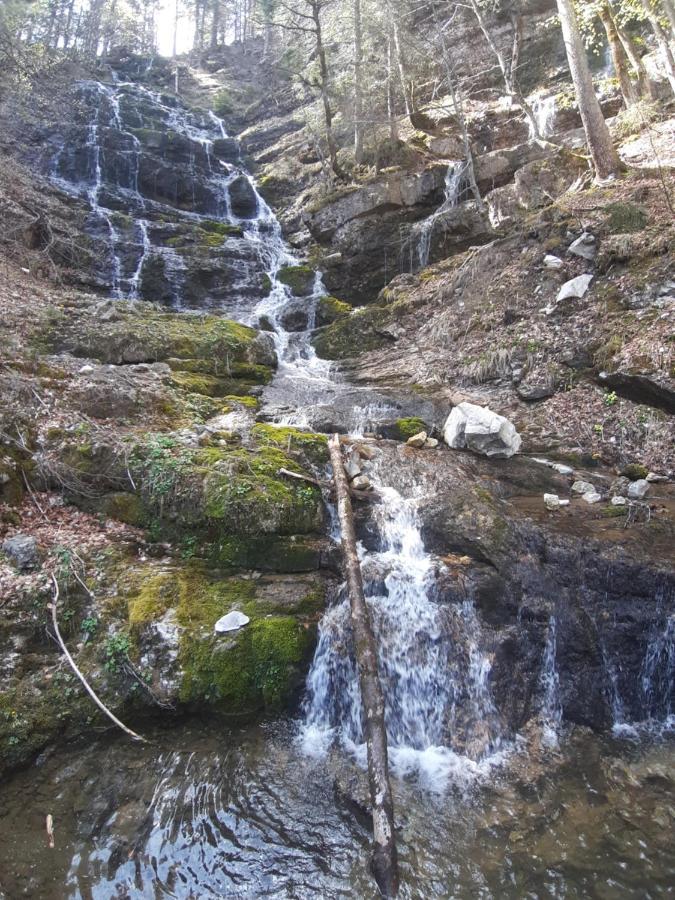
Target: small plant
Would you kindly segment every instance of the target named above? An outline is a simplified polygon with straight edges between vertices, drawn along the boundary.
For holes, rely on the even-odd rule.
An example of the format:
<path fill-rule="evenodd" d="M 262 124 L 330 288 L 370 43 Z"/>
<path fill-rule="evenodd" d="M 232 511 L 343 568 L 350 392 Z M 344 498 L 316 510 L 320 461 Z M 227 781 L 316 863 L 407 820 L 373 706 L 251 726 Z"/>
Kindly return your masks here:
<path fill-rule="evenodd" d="M 115 674 L 120 672 L 128 656 L 130 648 L 130 642 L 129 637 L 125 634 L 114 634 L 106 640 L 105 651 L 106 660 L 104 667 L 106 671 Z"/>
<path fill-rule="evenodd" d="M 605 394 L 603 398 L 603 401 L 606 406 L 611 407 L 617 403 L 618 399 L 617 395 L 615 391 L 612 391 Z"/>
<path fill-rule="evenodd" d="M 601 436 L 604 434 L 604 428 L 602 424 L 596 424 L 598 423 L 594 424 L 593 429 L 594 433 Z"/>
<path fill-rule="evenodd" d="M 81 630 L 85 635 L 85 639 L 88 640 L 94 635 L 98 627 L 98 620 L 94 617 L 89 616 L 84 619 L 81 624 Z"/>

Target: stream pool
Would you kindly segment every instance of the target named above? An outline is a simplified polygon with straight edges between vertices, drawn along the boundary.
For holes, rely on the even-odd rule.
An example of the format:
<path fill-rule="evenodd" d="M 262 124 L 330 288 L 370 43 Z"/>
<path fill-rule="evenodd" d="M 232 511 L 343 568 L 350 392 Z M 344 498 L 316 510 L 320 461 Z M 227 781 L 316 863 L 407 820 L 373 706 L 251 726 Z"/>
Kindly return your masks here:
<path fill-rule="evenodd" d="M 235 730 L 194 722 L 149 734 L 153 742 L 143 747 L 107 733 L 90 743 L 70 744 L 50 753 L 0 787 L 0 896 L 7 898 L 268 898 L 375 898 L 368 870 L 368 827 L 345 786 L 359 779 L 358 769 L 339 751 L 317 760 L 302 754 L 295 722 Z M 672 842 L 675 801 L 672 776 L 675 748 L 668 740 L 639 745 L 600 739 L 584 731 L 564 739 L 560 751 L 534 762 L 525 752 L 515 752 L 510 764 L 477 784 L 460 778 L 438 793 L 424 788 L 416 781 L 394 780 L 403 898 L 647 898 L 672 896 L 675 877 Z M 45 823 L 48 813 L 53 817 L 55 848 L 49 849 Z"/>

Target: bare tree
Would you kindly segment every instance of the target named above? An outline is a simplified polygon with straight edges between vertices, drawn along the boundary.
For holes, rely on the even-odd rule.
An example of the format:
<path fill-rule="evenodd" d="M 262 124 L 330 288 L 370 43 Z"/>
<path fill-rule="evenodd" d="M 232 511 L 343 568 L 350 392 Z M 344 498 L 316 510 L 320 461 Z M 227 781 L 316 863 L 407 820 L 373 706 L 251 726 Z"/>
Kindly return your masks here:
<path fill-rule="evenodd" d="M 571 75 L 586 137 L 597 178 L 602 180 L 619 173 L 623 166 L 614 146 L 596 95 L 572 0 L 556 0 Z"/>

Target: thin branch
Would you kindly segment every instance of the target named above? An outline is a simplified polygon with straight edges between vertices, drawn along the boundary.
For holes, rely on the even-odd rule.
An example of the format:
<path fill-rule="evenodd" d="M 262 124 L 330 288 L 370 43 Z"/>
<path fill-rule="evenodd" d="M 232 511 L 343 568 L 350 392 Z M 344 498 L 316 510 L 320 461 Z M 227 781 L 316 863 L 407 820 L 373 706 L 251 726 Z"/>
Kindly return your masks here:
<path fill-rule="evenodd" d="M 72 669 L 94 702 L 109 719 L 134 740 L 147 743 L 147 740 L 130 729 L 125 725 L 103 704 L 74 661 L 64 642 L 59 629 L 57 617 L 57 605 L 59 597 L 59 588 L 57 579 L 52 572 L 51 577 L 54 588 L 52 602 L 48 605 L 51 615 L 55 636 L 63 653 Z"/>

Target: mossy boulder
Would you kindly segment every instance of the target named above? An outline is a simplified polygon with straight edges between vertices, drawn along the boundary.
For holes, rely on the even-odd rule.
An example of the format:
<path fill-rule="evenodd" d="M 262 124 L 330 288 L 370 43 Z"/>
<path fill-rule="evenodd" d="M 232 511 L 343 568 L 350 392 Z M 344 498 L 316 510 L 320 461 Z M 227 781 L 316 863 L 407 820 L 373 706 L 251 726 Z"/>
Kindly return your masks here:
<path fill-rule="evenodd" d="M 314 625 L 325 600 L 325 583 L 317 577 L 301 576 L 254 580 L 226 576 L 222 571 L 209 569 L 199 562 L 190 562 L 180 566 L 172 565 L 149 571 L 145 568 L 132 571 L 127 583 L 126 596 L 128 623 L 143 653 L 151 652 L 163 630 L 155 627 L 159 621 L 171 623 L 176 642 L 175 655 L 179 673 L 176 683 L 177 700 L 191 707 L 212 705 L 225 715 L 244 716 L 280 712 L 291 701 L 304 680 L 304 673 L 311 657 L 315 635 Z M 216 634 L 213 627 L 218 619 L 235 609 L 244 613 L 251 621 L 236 633 Z"/>
<path fill-rule="evenodd" d="M 347 318 L 353 310 L 351 305 L 332 296 L 327 295 L 320 298 L 317 305 L 316 318 L 316 323 L 318 327 L 327 326 L 339 320 Z"/>
<path fill-rule="evenodd" d="M 324 464 L 328 462 L 327 436 L 323 434 L 308 432 L 289 426 L 280 426 L 264 423 L 259 423 L 253 427 L 252 434 L 260 446 L 268 446 L 280 448 L 291 454 L 296 453 L 315 464 Z"/>
<path fill-rule="evenodd" d="M 310 296 L 313 292 L 316 275 L 315 271 L 310 267 L 302 265 L 288 266 L 281 268 L 278 274 L 279 281 L 288 286 L 294 295 L 300 297 Z"/>
<path fill-rule="evenodd" d="M 429 426 L 420 417 L 408 417 L 399 419 L 391 425 L 382 428 L 382 435 L 387 438 L 402 441 L 406 441 L 411 437 L 418 434 L 423 431 L 430 432 Z"/>
<path fill-rule="evenodd" d="M 381 348 L 390 344 L 393 338 L 385 329 L 392 319 L 391 310 L 379 306 L 358 308 L 348 317 L 339 319 L 316 333 L 313 342 L 319 356 L 332 360 L 343 359 Z"/>
<path fill-rule="evenodd" d="M 633 203 L 625 201 L 610 203 L 606 208 L 607 219 L 606 220 L 606 225 L 611 234 L 621 234 L 639 232 L 646 227 L 648 220 L 645 210 Z"/>
<path fill-rule="evenodd" d="M 103 322 L 93 304 L 73 316 L 65 316 L 42 337 L 55 350 L 115 365 L 172 360 L 201 360 L 207 374 L 245 376 L 242 366 L 263 366 L 269 369 L 277 364 L 271 340 L 245 325 L 212 315 L 192 316 L 171 313 L 148 305 L 139 306 L 121 301 L 115 304 L 115 315 Z"/>

